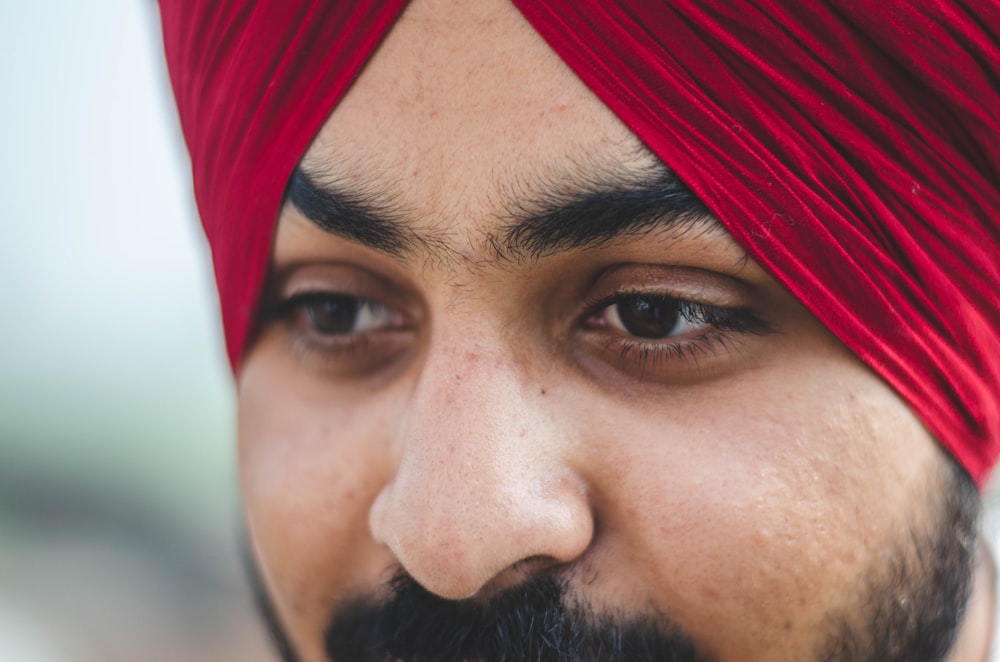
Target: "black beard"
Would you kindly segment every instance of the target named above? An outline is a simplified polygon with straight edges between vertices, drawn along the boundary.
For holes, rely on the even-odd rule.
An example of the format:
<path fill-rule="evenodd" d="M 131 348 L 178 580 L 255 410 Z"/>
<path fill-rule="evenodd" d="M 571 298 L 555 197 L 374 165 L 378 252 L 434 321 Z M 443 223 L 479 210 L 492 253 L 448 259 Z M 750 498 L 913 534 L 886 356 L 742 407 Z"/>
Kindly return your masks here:
<path fill-rule="evenodd" d="M 595 615 L 584 606 L 573 606 L 566 597 L 565 584 L 550 575 L 541 575 L 485 601 L 467 600 L 449 601 L 430 593 L 402 572 L 390 583 L 390 597 L 380 602 L 365 596 L 348 602 L 336 611 L 326 635 L 326 648 L 329 658 L 337 662 L 460 662 L 470 660 L 506 662 L 543 662 L 653 660 L 664 662 L 697 662 L 709 659 L 697 652 L 690 638 L 663 618 L 619 618 Z"/>
<path fill-rule="evenodd" d="M 855 613 L 832 614 L 830 634 L 818 658 L 824 662 L 857 661 L 871 662 L 944 661 L 955 642 L 972 593 L 975 573 L 978 525 L 982 502 L 977 487 L 965 471 L 950 456 L 941 471 L 940 488 L 932 487 L 927 508 L 930 513 L 936 513 L 927 532 L 909 531 L 909 550 L 904 545 L 887 565 L 874 571 L 867 579 L 867 589 L 862 595 Z"/>
<path fill-rule="evenodd" d="M 541 575 L 486 600 L 448 601 L 428 592 L 403 573 L 390 582 L 388 597 L 381 601 L 368 595 L 347 601 L 334 612 L 325 639 L 327 655 L 332 662 L 550 662 L 598 662 L 624 660 L 635 662 L 680 662 L 712 659 L 696 649 L 689 637 L 661 614 L 627 619 L 618 614 L 596 614 L 585 604 L 568 601 L 564 583 L 550 575 Z M 859 596 L 856 609 L 841 613 L 831 612 L 826 637 L 819 633 L 816 659 L 831 662 L 936 662 L 944 659 L 954 643 L 970 596 L 975 563 L 976 531 L 981 502 L 976 485 L 954 461 L 948 459 L 927 500 L 928 513 L 936 513 L 927 532 L 908 531 L 899 539 L 897 557 L 888 567 L 873 568 Z M 250 553 L 245 556 L 261 613 L 285 662 L 297 662 L 297 656 L 279 624 Z"/>

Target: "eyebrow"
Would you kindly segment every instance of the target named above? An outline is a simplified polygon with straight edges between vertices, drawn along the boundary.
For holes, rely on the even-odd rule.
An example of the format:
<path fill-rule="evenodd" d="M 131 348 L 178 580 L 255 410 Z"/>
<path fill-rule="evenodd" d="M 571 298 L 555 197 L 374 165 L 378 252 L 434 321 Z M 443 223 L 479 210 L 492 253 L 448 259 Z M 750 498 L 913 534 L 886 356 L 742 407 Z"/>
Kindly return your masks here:
<path fill-rule="evenodd" d="M 497 257 L 510 260 L 537 259 L 568 250 L 599 247 L 617 239 L 638 236 L 654 231 L 671 231 L 676 235 L 697 227 L 709 231 L 723 227 L 688 187 L 665 168 L 656 168 L 634 177 L 593 177 L 588 181 L 529 187 L 543 194 L 519 196 L 510 193 L 499 217 L 502 225 L 487 236 L 487 240 Z M 289 181 L 286 197 L 303 215 L 323 230 L 396 257 L 403 257 L 430 246 L 440 247 L 446 242 L 418 233 L 402 219 L 405 214 L 386 205 L 391 196 L 372 195 L 370 191 L 348 193 L 329 183 L 320 184 L 298 167 Z"/>
<path fill-rule="evenodd" d="M 286 199 L 319 228 L 325 231 L 362 244 L 379 251 L 398 257 L 413 251 L 416 243 L 412 232 L 396 218 L 398 214 L 375 202 L 374 196 L 361 194 L 351 195 L 332 185 L 320 186 L 298 166 L 290 179 L 286 192 Z"/>

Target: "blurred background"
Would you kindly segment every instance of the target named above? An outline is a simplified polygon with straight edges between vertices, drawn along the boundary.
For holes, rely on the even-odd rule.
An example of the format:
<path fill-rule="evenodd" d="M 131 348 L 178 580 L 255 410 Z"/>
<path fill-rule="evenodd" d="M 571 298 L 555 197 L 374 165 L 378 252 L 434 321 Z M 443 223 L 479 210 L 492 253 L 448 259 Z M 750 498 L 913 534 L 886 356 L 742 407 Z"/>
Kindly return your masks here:
<path fill-rule="evenodd" d="M 208 253 L 197 224 L 184 151 L 161 52 L 158 11 L 154 0 L 49 1 L 0 0 L 0 662 L 270 661 L 247 594 L 238 555 L 240 534 L 234 458 L 233 390 L 223 351 Z"/>

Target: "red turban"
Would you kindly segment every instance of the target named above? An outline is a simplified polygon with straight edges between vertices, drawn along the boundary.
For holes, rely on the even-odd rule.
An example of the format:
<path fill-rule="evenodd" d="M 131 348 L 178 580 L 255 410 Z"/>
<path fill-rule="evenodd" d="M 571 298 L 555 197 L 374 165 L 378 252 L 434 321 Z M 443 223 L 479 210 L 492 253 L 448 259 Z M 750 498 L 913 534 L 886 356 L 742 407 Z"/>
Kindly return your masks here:
<path fill-rule="evenodd" d="M 850 348 L 900 393 L 929 429 L 981 485 L 1000 452 L 1000 5 L 994 0 L 840 0 L 815 4 L 791 0 L 630 0 L 514 0 L 529 21 L 590 88 L 704 201 L 736 239 Z M 196 198 L 213 253 L 230 360 L 237 368 L 268 262 L 273 228 L 288 178 L 301 155 L 402 9 L 403 0 L 160 0 L 167 59 L 193 167 Z"/>

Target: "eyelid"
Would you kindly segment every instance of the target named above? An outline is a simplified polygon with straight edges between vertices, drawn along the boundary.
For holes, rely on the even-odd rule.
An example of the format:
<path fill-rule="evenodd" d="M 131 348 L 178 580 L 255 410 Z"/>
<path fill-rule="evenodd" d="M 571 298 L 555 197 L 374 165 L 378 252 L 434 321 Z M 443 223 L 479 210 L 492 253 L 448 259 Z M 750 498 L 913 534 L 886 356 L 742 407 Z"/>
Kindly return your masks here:
<path fill-rule="evenodd" d="M 420 298 L 403 284 L 389 279 L 362 266 L 347 262 L 311 262 L 287 264 L 276 270 L 268 280 L 267 299 L 274 303 L 308 295 L 339 294 L 365 299 L 401 312 L 413 320 L 423 319 L 423 306 Z"/>
<path fill-rule="evenodd" d="M 322 262 L 305 264 L 283 269 L 269 280 L 267 294 L 258 309 L 257 333 L 269 333 L 280 339 L 302 369 L 324 379 L 359 379 L 385 374 L 384 369 L 396 363 L 412 349 L 419 330 L 423 307 L 407 290 L 388 279 L 352 264 Z M 307 309 L 310 301 L 320 301 L 327 297 L 342 297 L 356 300 L 363 305 L 373 305 L 386 311 L 391 323 L 374 328 L 353 330 L 343 333 L 324 333 L 309 324 Z"/>
<path fill-rule="evenodd" d="M 698 269 L 665 265 L 631 265 L 615 265 L 601 272 L 590 285 L 581 305 L 583 311 L 592 311 L 602 305 L 610 305 L 617 298 L 648 295 L 662 296 L 729 309 L 752 308 L 757 298 L 752 288 L 740 280 L 715 272 Z"/>
<path fill-rule="evenodd" d="M 749 360 L 754 352 L 746 351 L 753 336 L 767 335 L 775 330 L 757 311 L 769 310 L 767 297 L 743 281 L 715 272 L 668 265 L 632 265 L 615 265 L 601 272 L 590 284 L 574 323 L 579 344 L 575 343 L 574 355 L 588 371 L 623 387 L 628 383 L 687 384 L 729 373 Z M 681 335 L 662 338 L 643 338 L 589 322 L 608 307 L 633 297 L 655 297 L 675 300 L 687 306 L 689 310 L 698 310 L 707 321 L 704 329 Z"/>
<path fill-rule="evenodd" d="M 752 337 L 770 334 L 773 330 L 757 316 L 745 310 L 735 309 L 719 309 L 726 311 L 727 322 L 709 324 L 704 332 L 686 337 L 659 339 L 646 339 L 598 328 L 581 330 L 582 347 L 591 348 L 578 356 L 596 374 L 615 374 L 632 381 L 679 385 L 696 382 L 730 373 L 741 365 L 745 365 L 754 353 L 745 351 Z"/>

